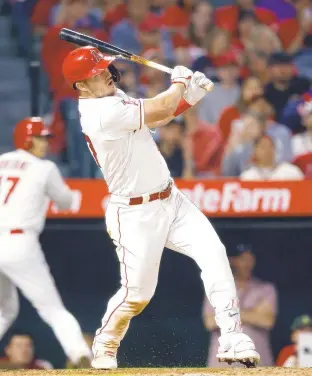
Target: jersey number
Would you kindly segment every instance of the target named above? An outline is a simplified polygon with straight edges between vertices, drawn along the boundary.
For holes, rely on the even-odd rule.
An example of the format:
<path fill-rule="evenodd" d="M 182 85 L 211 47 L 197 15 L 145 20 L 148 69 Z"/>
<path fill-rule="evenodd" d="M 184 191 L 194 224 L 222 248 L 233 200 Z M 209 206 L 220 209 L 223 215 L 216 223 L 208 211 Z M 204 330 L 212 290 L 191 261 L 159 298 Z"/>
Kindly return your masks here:
<path fill-rule="evenodd" d="M 21 178 L 15 177 L 6 177 L 0 176 L 0 186 L 1 200 L 5 206 L 5 204 L 7 204 L 9 199 L 17 185 L 20 179 Z"/>
<path fill-rule="evenodd" d="M 101 167 L 98 160 L 97 155 L 97 154 L 92 143 L 90 139 L 87 135 L 84 135 L 86 141 L 90 151 L 95 161 L 98 166 L 98 167 L 102 168 Z"/>

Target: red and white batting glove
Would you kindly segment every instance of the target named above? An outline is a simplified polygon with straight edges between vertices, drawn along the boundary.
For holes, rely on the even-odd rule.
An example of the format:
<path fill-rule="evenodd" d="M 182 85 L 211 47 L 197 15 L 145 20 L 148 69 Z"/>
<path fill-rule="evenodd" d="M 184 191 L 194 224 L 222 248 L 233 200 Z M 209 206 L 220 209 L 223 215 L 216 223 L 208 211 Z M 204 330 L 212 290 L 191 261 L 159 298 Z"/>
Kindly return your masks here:
<path fill-rule="evenodd" d="M 203 73 L 199 72 L 195 72 L 190 80 L 189 85 L 182 98 L 174 115 L 177 116 L 185 112 L 189 108 L 193 106 L 197 103 L 206 95 L 208 91 L 212 91 L 214 86 L 211 80 L 208 79 Z"/>
<path fill-rule="evenodd" d="M 176 66 L 173 70 L 171 76 L 171 82 L 172 84 L 177 83 L 183 83 L 186 89 L 188 88 L 189 84 L 193 74 L 193 72 L 189 69 L 183 66 Z"/>
<path fill-rule="evenodd" d="M 212 81 L 207 78 L 204 73 L 198 72 L 198 71 L 193 74 L 188 87 L 183 96 L 186 101 L 192 106 L 199 102 L 207 93 L 208 89 L 210 91 L 212 90 L 214 85 L 213 85 Z"/>

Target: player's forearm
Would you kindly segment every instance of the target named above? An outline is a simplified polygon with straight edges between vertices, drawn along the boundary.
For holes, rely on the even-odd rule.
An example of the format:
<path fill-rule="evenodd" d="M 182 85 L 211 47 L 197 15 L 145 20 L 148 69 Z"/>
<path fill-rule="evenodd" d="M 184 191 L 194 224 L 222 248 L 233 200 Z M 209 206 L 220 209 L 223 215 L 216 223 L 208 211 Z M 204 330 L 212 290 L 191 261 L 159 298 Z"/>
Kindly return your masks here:
<path fill-rule="evenodd" d="M 157 128 L 163 126 L 167 124 L 172 120 L 174 119 L 174 116 L 170 116 L 166 118 L 166 119 L 158 121 L 153 123 L 147 124 L 148 127 L 152 129 L 155 128 Z"/>
<path fill-rule="evenodd" d="M 257 312 L 250 310 L 252 311 L 241 311 L 241 320 L 243 324 L 247 324 L 255 326 L 260 328 L 267 329 L 271 329 L 273 326 L 275 322 L 275 316 L 270 312 Z"/>
<path fill-rule="evenodd" d="M 168 116 L 172 116 L 177 108 L 180 101 L 185 91 L 185 87 L 183 84 L 179 83 L 174 83 L 176 84 L 171 85 L 168 90 L 158 95 L 157 97 L 161 100 L 164 107 L 168 109 Z"/>
<path fill-rule="evenodd" d="M 185 90 L 185 86 L 181 83 L 177 83 L 170 86 L 167 90 L 152 98 L 144 100 L 144 115 L 146 124 L 157 123 L 155 122 L 163 121 L 167 118 L 172 116 L 176 110 L 178 106 L 179 102 L 183 96 Z"/>

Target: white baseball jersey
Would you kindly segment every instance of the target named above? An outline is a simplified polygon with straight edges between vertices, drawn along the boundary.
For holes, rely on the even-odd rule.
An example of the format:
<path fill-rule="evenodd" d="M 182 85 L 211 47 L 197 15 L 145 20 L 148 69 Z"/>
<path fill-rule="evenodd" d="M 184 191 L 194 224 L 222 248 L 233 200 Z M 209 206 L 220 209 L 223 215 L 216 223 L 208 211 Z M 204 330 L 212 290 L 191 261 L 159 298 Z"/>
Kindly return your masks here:
<path fill-rule="evenodd" d="M 74 194 L 64 182 L 58 169 L 54 163 L 48 160 L 42 160 L 23 150 L 17 150 L 12 152 L 7 153 L 0 155 L 0 231 L 8 231 L 14 229 L 33 230 L 38 233 L 42 231 L 44 225 L 47 208 L 50 199 L 55 202 L 60 209 L 69 209 L 72 205 Z"/>
<path fill-rule="evenodd" d="M 119 89 L 115 95 L 96 99 L 79 99 L 79 108 L 82 130 L 85 135 L 89 148 L 101 170 L 109 188 L 109 192 L 119 196 L 138 196 L 144 193 L 153 192 L 163 189 L 170 179 L 170 173 L 166 164 L 155 143 L 148 127 L 144 125 L 144 105 L 143 100 L 129 97 Z"/>

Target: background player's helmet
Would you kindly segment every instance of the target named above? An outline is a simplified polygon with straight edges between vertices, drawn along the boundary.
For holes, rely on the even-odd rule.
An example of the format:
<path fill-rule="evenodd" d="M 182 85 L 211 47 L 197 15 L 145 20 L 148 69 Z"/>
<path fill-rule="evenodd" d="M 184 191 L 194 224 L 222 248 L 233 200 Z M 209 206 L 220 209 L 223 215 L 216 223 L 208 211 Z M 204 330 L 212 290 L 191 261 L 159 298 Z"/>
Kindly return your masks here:
<path fill-rule="evenodd" d="M 115 60 L 114 56 L 105 55 L 100 52 L 97 48 L 89 46 L 78 48 L 71 52 L 65 59 L 63 63 L 63 74 L 65 78 L 69 85 L 74 87 L 75 83 L 81 81 L 99 74 L 108 68 L 112 76 L 114 82 L 119 82 L 120 78 L 120 74 L 116 67 L 111 63 Z"/>
<path fill-rule="evenodd" d="M 14 131 L 13 137 L 14 141 L 14 145 L 16 149 L 20 149 L 29 150 L 32 146 L 32 136 L 43 137 L 49 137 L 53 136 L 49 129 L 45 125 L 41 117 L 30 117 L 22 120 L 16 124 Z"/>

